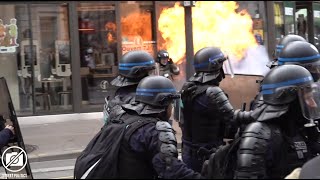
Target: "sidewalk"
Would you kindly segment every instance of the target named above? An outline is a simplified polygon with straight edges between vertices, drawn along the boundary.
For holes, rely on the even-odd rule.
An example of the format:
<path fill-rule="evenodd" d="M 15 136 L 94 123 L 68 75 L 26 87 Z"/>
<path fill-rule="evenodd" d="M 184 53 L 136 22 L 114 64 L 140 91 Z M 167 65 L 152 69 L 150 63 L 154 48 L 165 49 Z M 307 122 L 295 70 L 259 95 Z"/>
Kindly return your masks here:
<path fill-rule="evenodd" d="M 79 156 L 79 155 L 89 142 L 101 128 L 103 124 L 102 118 L 103 114 L 99 112 L 97 113 L 66 114 L 60 115 L 40 116 L 24 117 L 18 118 L 19 124 L 21 129 L 29 160 L 31 162 L 45 161 L 75 158 Z M 174 122 L 173 127 L 177 132 L 176 136 L 179 144 L 181 141 L 181 134 L 180 129 L 176 122 Z"/>

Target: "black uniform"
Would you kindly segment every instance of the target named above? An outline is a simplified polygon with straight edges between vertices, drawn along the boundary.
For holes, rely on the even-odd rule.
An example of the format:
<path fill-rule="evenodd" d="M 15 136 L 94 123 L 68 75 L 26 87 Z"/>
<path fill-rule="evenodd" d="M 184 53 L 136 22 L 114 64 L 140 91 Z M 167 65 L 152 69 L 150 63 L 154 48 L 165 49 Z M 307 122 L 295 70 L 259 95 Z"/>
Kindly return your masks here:
<path fill-rule="evenodd" d="M 182 126 L 182 140 L 183 144 L 182 149 L 182 159 L 189 167 L 196 171 L 200 172 L 204 161 L 211 152 L 210 150 L 223 144 L 223 138 L 228 134 L 228 138 L 233 138 L 235 131 L 231 125 L 231 121 L 233 117 L 234 110 L 226 95 L 219 86 L 219 82 L 224 78 L 224 73 L 222 67 L 223 61 L 226 60 L 220 49 L 212 47 L 200 49 L 196 54 L 194 59 L 196 74 L 185 83 L 182 89 L 182 97 L 184 122 Z M 189 84 L 194 84 L 195 88 L 192 89 L 193 93 L 191 93 L 187 90 L 191 85 Z M 226 128 L 231 131 L 227 133 Z"/>
<path fill-rule="evenodd" d="M 123 121 L 129 121 L 134 120 L 133 124 L 127 128 L 120 148 L 119 161 L 120 178 L 171 178 L 169 179 L 184 178 L 190 179 L 197 178 L 201 178 L 201 175 L 186 167 L 186 165 L 181 161 L 177 159 L 178 154 L 177 149 L 177 143 L 174 130 L 168 122 L 167 109 L 173 100 L 180 97 L 175 91 L 175 89 L 171 81 L 161 76 L 150 76 L 143 79 L 138 85 L 136 93 L 136 98 L 134 103 L 122 105 L 122 107 L 125 112 L 122 116 Z"/>
<path fill-rule="evenodd" d="M 272 69 L 265 77 L 261 87 L 261 92 L 263 96 L 263 103 L 250 114 L 257 121 L 247 126 L 242 135 L 238 151 L 238 155 L 236 169 L 234 176 L 236 179 L 251 178 L 283 178 L 290 173 L 296 168 L 302 166 L 306 161 L 315 156 L 320 152 L 319 143 L 319 133 L 314 133 L 314 126 L 308 128 L 304 126 L 309 120 L 305 119 L 311 114 L 305 114 L 311 106 L 304 106 L 302 102 L 306 101 L 303 89 L 312 89 L 313 85 L 313 79 L 309 71 L 301 66 L 293 65 L 284 65 Z M 320 102 L 316 103 L 320 106 Z M 317 115 L 312 118 L 320 116 Z"/>

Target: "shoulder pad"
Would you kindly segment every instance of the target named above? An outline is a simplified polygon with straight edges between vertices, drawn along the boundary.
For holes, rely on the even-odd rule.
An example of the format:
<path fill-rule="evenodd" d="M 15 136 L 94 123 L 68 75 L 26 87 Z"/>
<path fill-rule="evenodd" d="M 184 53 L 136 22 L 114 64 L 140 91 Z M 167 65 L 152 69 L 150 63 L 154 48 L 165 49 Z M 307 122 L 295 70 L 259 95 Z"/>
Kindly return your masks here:
<path fill-rule="evenodd" d="M 172 127 L 168 122 L 164 121 L 157 121 L 156 125 L 156 129 L 159 131 L 169 132 L 173 132 L 173 128 Z"/>
<path fill-rule="evenodd" d="M 176 146 L 172 144 L 170 144 L 162 143 L 160 147 L 160 152 L 168 156 L 172 157 L 176 157 L 178 156 L 178 152 Z"/>
<path fill-rule="evenodd" d="M 237 154 L 237 168 L 235 172 L 235 177 L 238 179 L 256 178 L 258 179 L 266 177 L 266 171 L 265 167 L 266 161 L 265 157 L 267 153 L 269 141 L 271 137 L 271 129 L 266 124 L 258 122 L 253 123 L 249 124 L 243 133 Z"/>
<path fill-rule="evenodd" d="M 224 91 L 218 86 L 209 86 L 211 87 L 207 88 L 206 93 L 208 96 L 211 95 L 216 95 Z"/>
<path fill-rule="evenodd" d="M 210 106 L 215 107 L 213 108 L 219 110 L 219 112 L 225 114 L 224 117 L 224 119 L 230 119 L 232 118 L 234 109 L 225 93 L 224 92 L 221 88 L 217 86 L 212 86 L 214 87 L 209 87 L 206 92 L 207 97 L 210 99 L 209 102 Z M 227 116 L 229 117 L 226 117 Z"/>
<path fill-rule="evenodd" d="M 254 137 L 264 139 L 269 139 L 271 136 L 271 129 L 265 123 L 257 122 L 253 122 L 255 123 L 250 123 L 246 128 L 243 133 L 242 137 Z"/>
<path fill-rule="evenodd" d="M 163 132 L 163 131 L 159 133 L 159 140 L 164 143 L 171 144 L 175 144 L 177 143 L 176 138 L 173 132 Z"/>

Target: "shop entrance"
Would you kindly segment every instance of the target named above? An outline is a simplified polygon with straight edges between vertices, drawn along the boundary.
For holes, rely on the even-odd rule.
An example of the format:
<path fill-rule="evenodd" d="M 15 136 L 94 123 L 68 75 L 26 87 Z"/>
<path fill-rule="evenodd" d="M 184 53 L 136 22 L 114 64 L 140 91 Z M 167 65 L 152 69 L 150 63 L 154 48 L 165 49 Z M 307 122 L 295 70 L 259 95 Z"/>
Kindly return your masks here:
<path fill-rule="evenodd" d="M 295 18 L 296 28 L 296 34 L 297 34 L 303 37 L 309 42 L 315 45 L 318 49 L 319 51 L 320 47 L 320 5 L 319 3 L 302 1 L 297 1 L 296 4 L 296 9 L 295 14 L 296 20 Z"/>

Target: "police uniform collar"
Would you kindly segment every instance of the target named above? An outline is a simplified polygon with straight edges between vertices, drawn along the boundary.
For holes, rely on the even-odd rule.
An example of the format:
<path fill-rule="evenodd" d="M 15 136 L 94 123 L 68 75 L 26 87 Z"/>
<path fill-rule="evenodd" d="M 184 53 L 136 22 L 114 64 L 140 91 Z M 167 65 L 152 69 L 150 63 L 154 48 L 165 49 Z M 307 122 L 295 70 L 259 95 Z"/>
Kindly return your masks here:
<path fill-rule="evenodd" d="M 143 103 L 133 102 L 134 103 L 126 104 L 122 105 L 122 107 L 126 112 L 126 110 L 130 110 L 134 111 L 138 114 L 141 115 L 145 115 L 158 114 L 166 111 L 166 107 L 161 107 L 151 106 Z"/>
<path fill-rule="evenodd" d="M 121 75 L 118 75 L 116 78 L 111 81 L 111 85 L 115 86 L 120 87 L 128 86 L 137 84 L 139 83 L 141 79 L 133 79 L 125 77 Z"/>
<path fill-rule="evenodd" d="M 278 118 L 284 114 L 288 112 L 289 108 L 289 105 L 276 105 L 278 106 L 266 104 L 265 103 L 255 109 L 253 111 L 251 115 L 252 118 L 257 120 L 258 121 L 268 121 L 272 119 Z"/>
<path fill-rule="evenodd" d="M 213 72 L 215 73 L 211 72 L 210 73 L 208 72 L 198 72 L 193 75 L 189 80 L 190 81 L 202 83 L 205 83 L 211 81 L 218 81 L 219 83 L 220 71 L 218 72 Z"/>

